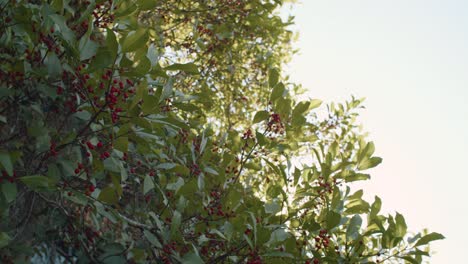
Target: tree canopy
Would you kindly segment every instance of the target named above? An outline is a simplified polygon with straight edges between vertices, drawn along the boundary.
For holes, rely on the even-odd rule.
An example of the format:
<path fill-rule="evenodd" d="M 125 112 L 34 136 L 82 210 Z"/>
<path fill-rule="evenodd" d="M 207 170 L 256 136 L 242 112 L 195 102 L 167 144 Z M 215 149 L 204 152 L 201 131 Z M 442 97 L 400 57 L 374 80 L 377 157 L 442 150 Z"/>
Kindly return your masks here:
<path fill-rule="evenodd" d="M 281 69 L 293 52 L 290 45 L 293 34 L 288 27 L 294 21 L 281 19 L 278 13 L 282 0 L 111 0 L 101 1 L 65 0 L 0 0 L 0 188 L 0 257 L 2 263 L 54 262 L 59 263 L 367 263 L 391 262 L 420 263 L 429 253 L 428 242 L 443 238 L 442 234 L 425 232 L 409 233 L 402 214 L 380 215 L 381 200 L 364 201 L 362 190 L 351 191 L 350 183 L 371 178 L 365 171 L 378 165 L 383 159 L 374 156 L 374 144 L 367 141 L 356 120 L 363 99 L 352 98 L 347 102 L 322 106 L 319 99 L 298 100 L 300 86 L 290 82 Z"/>

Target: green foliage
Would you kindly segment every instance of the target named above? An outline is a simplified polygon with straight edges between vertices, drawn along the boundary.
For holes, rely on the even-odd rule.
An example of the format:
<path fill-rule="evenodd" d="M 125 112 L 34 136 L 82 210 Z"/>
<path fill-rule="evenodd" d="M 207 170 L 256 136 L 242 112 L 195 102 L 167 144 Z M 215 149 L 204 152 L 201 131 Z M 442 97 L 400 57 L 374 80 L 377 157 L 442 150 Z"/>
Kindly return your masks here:
<path fill-rule="evenodd" d="M 322 103 L 318 98 L 299 102 L 294 98 L 301 90 L 281 74 L 281 68 L 291 54 L 290 42 L 292 34 L 287 28 L 292 21 L 282 21 L 278 14 L 282 1 L 263 0 L 175 1 L 124 0 L 106 1 L 10 1 L 0 0 L 0 171 L 0 253 L 3 263 L 18 263 L 55 258 L 54 262 L 105 263 L 371 263 L 399 259 L 418 264 L 428 253 L 427 243 L 444 237 L 437 233 L 409 235 L 403 215 L 387 216 L 380 214 L 381 202 L 377 196 L 371 205 L 362 198 L 362 190 L 352 193 L 347 183 L 371 178 L 362 171 L 378 165 L 383 159 L 374 156 L 374 146 L 356 126 L 356 116 L 363 100 L 352 98 L 348 103 L 328 105 L 326 117 L 319 117 L 315 111 Z M 298 160 L 307 156 L 311 161 L 301 164 Z"/>

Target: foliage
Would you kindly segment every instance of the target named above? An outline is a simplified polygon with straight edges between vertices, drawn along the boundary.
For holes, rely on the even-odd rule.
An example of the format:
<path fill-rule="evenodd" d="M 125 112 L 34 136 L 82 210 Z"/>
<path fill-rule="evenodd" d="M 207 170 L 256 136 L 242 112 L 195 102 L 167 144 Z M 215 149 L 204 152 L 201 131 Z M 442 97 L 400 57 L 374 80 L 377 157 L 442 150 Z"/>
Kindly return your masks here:
<path fill-rule="evenodd" d="M 323 118 L 314 110 L 322 104 L 320 100 L 296 101 L 295 96 L 301 90 L 281 75 L 281 67 L 288 59 L 292 34 L 286 27 L 293 21 L 283 21 L 276 12 L 282 4 L 282 0 L 189 0 L 185 1 L 127 0 L 103 1 L 63 0 L 44 1 L 2 0 L 0 4 L 0 160 L 1 177 L 0 214 L 0 251 L 3 264 L 35 261 L 101 263 L 370 263 L 401 260 L 410 263 L 420 263 L 428 253 L 427 243 L 444 237 L 436 233 L 410 235 L 402 215 L 386 216 L 379 213 L 381 202 L 377 196 L 371 204 L 362 199 L 362 190 L 351 193 L 349 183 L 370 178 L 364 171 L 379 164 L 382 160 L 374 155 L 374 147 L 357 128 L 355 119 L 362 100 L 353 98 L 344 104 L 329 105 Z M 312 162 L 300 163 L 299 158 L 309 156 Z"/>

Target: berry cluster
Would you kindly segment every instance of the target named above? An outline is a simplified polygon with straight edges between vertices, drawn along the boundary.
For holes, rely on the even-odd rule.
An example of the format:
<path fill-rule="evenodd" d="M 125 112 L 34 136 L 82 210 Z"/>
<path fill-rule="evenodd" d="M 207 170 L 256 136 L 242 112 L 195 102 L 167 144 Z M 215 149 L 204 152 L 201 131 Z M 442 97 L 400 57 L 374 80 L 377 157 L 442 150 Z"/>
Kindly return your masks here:
<path fill-rule="evenodd" d="M 209 257 L 211 254 L 212 256 L 218 252 L 224 252 L 225 248 L 225 242 L 221 240 L 217 239 L 217 235 L 206 232 L 205 237 L 209 239 L 207 245 L 202 246 L 200 251 L 201 255 L 205 257 Z"/>
<path fill-rule="evenodd" d="M 3 175 L 0 178 L 0 183 L 2 183 L 4 179 L 5 180 L 6 180 L 11 183 L 15 182 L 18 177 L 15 171 L 14 170 L 13 175 L 10 176 L 4 169 L 1 173 Z"/>
<path fill-rule="evenodd" d="M 326 234 L 329 232 L 323 228 L 321 231 L 320 229 L 319 235 L 314 238 L 315 242 L 315 246 L 316 250 L 324 249 L 328 247 L 329 245 L 331 236 Z"/>
<path fill-rule="evenodd" d="M 114 14 L 112 14 L 112 6 L 113 2 L 112 0 L 109 0 L 105 2 L 100 4 L 96 4 L 94 10 L 92 14 L 94 17 L 94 26 L 97 27 L 101 28 L 105 28 L 109 25 L 107 24 L 113 23 L 113 22 L 115 18 Z M 114 7 L 113 10 L 117 9 L 117 7 Z"/>
<path fill-rule="evenodd" d="M 53 52 L 59 55 L 61 51 L 60 45 L 58 44 L 53 36 L 53 35 L 55 31 L 54 27 L 51 27 L 50 30 L 50 34 L 45 34 L 41 32 L 39 34 L 39 41 L 44 44 L 49 52 Z"/>
<path fill-rule="evenodd" d="M 285 127 L 283 123 L 282 122 L 280 115 L 278 113 L 274 113 L 270 115 L 269 120 L 267 124 L 267 130 L 277 134 L 283 135 L 285 131 Z"/>
<path fill-rule="evenodd" d="M 261 264 L 263 263 L 262 259 L 258 253 L 259 252 L 255 249 L 250 249 L 248 256 L 247 264 Z"/>

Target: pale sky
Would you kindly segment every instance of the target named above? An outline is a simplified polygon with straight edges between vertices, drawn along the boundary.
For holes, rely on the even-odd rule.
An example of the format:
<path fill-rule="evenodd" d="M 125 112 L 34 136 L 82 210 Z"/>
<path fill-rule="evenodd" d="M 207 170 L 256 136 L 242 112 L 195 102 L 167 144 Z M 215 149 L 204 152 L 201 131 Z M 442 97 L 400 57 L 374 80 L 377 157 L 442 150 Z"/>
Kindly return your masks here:
<path fill-rule="evenodd" d="M 432 249 L 436 252 L 429 262 L 434 264 L 466 263 L 466 248 L 468 244 L 468 204 L 466 199 L 468 191 L 468 176 L 464 168 L 468 158 L 468 0 L 352 0 L 304 0 L 288 12 L 296 16 L 294 29 L 301 35 L 295 46 L 300 50 L 287 69 L 293 80 L 308 89 L 310 97 L 322 99 L 326 102 L 348 100 L 351 95 L 367 98 L 360 120 L 376 147 L 376 154 L 383 158 L 383 164 L 371 171 L 372 179 L 358 187 L 363 188 L 369 201 L 376 195 L 382 198 L 384 212 L 393 213 L 397 211 L 405 216 L 410 229 L 416 231 L 426 227 L 447 236 L 445 240 L 433 243 Z"/>

